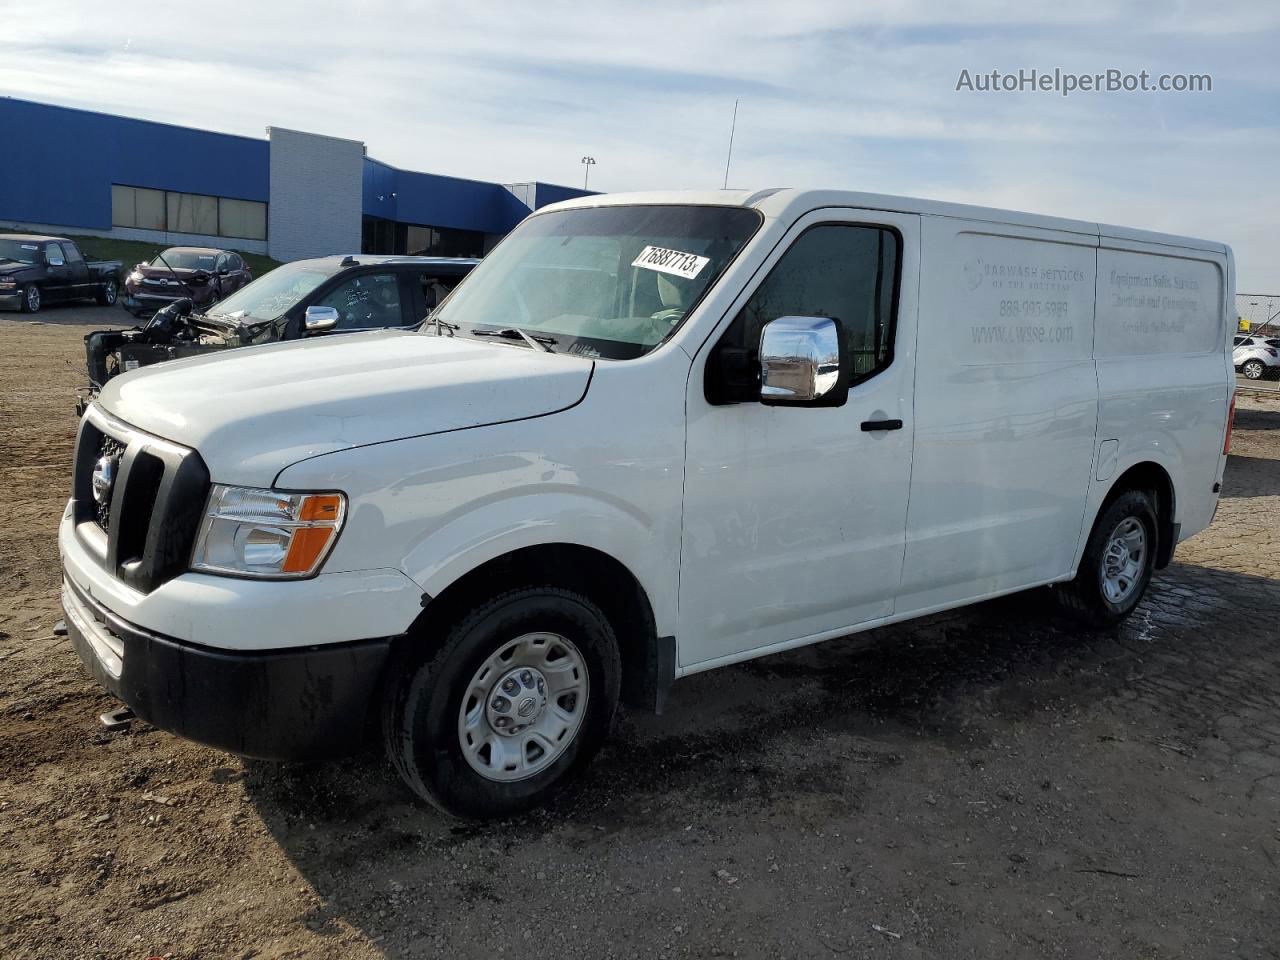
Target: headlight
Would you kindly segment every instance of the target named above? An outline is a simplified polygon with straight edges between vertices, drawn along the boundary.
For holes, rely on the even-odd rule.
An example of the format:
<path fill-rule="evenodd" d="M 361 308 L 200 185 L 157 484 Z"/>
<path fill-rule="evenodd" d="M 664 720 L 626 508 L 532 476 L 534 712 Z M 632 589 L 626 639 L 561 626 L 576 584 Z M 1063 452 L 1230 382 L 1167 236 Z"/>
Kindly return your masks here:
<path fill-rule="evenodd" d="M 338 492 L 292 493 L 215 484 L 212 488 L 191 561 L 191 569 L 202 572 L 270 579 L 301 578 L 316 574 L 335 542 L 345 517 L 346 497 Z"/>
<path fill-rule="evenodd" d="M 131 282 L 137 283 L 142 281 L 143 275 L 139 270 L 135 269 L 128 275 L 127 280 Z"/>

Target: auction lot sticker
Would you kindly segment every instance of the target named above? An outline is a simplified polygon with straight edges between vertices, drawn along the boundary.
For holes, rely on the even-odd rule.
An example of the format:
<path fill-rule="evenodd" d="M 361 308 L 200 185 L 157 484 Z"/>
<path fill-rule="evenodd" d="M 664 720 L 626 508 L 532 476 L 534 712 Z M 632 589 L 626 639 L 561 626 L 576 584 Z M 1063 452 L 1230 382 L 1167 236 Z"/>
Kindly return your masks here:
<path fill-rule="evenodd" d="M 689 279 L 695 278 L 708 262 L 709 258 L 671 249 L 650 245 L 643 248 L 631 265 Z"/>

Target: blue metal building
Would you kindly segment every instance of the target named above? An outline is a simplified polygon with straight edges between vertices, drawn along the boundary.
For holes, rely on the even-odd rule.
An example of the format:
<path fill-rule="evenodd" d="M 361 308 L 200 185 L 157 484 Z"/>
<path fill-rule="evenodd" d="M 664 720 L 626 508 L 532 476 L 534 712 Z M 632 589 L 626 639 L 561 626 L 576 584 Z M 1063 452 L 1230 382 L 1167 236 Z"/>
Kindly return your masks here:
<path fill-rule="evenodd" d="M 0 229 L 12 227 L 179 243 L 215 244 L 286 259 L 348 252 L 479 256 L 534 208 L 587 192 L 539 182 L 500 184 L 399 169 L 367 156 L 363 143 L 272 127 L 263 140 L 1 97 L 0 128 L 21 134 L 22 149 L 0 151 Z"/>

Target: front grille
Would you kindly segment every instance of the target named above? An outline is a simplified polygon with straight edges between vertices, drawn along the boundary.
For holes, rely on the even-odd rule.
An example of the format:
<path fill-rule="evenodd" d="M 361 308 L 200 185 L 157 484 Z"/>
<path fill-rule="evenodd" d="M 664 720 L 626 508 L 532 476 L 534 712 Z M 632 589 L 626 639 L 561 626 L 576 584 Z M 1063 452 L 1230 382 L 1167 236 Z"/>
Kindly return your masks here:
<path fill-rule="evenodd" d="M 82 419 L 77 439 L 73 475 L 73 513 L 78 530 L 97 528 L 97 534 L 81 534 L 82 541 L 92 546 L 107 569 L 138 591 L 148 592 L 186 569 L 209 486 L 208 472 L 197 452 L 141 432 L 107 417 L 94 405 Z M 94 470 L 105 457 L 113 462 L 112 481 L 101 500 L 93 496 Z"/>
<path fill-rule="evenodd" d="M 98 463 L 105 459 L 113 462 L 113 470 L 118 471 L 120 461 L 126 449 L 126 445 L 116 438 L 106 434 L 102 434 L 98 452 L 99 458 L 94 465 L 95 470 Z M 95 498 L 96 514 L 96 521 L 103 530 L 109 532 L 110 526 L 110 516 L 111 498 L 107 497 L 99 503 Z"/>

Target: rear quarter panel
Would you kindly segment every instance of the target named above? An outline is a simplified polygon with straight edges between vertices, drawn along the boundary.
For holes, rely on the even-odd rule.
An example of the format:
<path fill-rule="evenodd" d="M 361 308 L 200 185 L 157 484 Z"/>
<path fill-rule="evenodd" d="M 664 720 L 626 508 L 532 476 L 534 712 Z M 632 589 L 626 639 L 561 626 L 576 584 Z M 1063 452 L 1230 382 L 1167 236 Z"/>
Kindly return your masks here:
<path fill-rule="evenodd" d="M 1229 250 L 1194 249 L 1108 236 L 1103 232 L 1099 251 L 1095 353 L 1099 392 L 1098 444 L 1114 441 L 1115 458 L 1098 461 L 1085 518 L 1093 519 L 1115 480 L 1129 467 L 1148 460 L 1163 466 L 1173 482 L 1175 498 L 1174 522 L 1180 524 L 1184 540 L 1210 523 L 1218 500 L 1213 485 L 1221 480 L 1224 459 L 1222 449 L 1232 384 L 1230 319 L 1234 314 L 1234 280 Z M 1083 535 L 1076 558 L 1085 547 Z"/>

